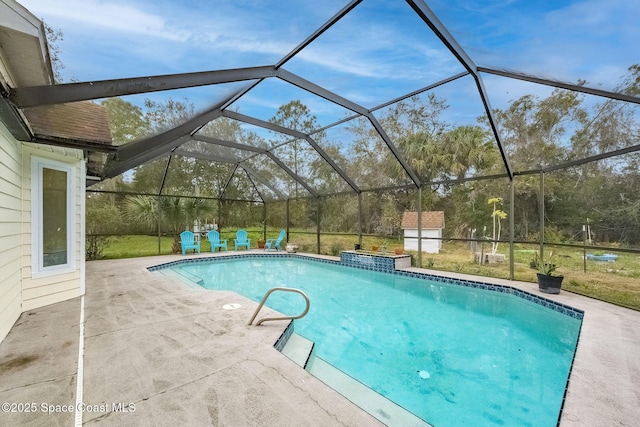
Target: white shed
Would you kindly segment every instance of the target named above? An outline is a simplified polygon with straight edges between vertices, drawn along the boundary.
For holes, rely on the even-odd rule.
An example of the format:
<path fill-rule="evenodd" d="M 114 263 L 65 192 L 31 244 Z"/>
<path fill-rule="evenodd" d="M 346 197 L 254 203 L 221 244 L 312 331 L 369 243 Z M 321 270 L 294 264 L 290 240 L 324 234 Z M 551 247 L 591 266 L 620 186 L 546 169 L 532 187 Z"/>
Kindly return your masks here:
<path fill-rule="evenodd" d="M 442 246 L 442 238 L 445 221 L 443 211 L 428 211 L 422 213 L 421 223 L 422 229 L 422 252 L 433 253 L 438 253 Z M 404 247 L 405 251 L 418 251 L 418 212 L 405 211 L 403 215 L 401 226 L 404 231 Z"/>

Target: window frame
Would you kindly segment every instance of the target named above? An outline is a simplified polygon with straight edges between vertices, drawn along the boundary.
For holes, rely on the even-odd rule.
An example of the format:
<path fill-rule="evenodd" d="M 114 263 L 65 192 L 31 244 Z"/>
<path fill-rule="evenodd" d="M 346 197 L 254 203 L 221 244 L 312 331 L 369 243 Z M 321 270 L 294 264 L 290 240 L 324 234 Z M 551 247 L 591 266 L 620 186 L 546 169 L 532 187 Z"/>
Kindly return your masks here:
<path fill-rule="evenodd" d="M 31 161 L 31 223 L 32 261 L 31 266 L 32 278 L 37 278 L 69 273 L 76 270 L 76 259 L 75 254 L 76 244 L 75 240 L 76 226 L 75 220 L 77 212 L 75 204 L 76 195 L 76 168 L 71 164 L 52 159 L 32 156 Z M 43 169 L 50 169 L 65 172 L 67 184 L 66 199 L 66 215 L 67 263 L 44 267 L 44 235 L 42 227 L 43 215 Z"/>

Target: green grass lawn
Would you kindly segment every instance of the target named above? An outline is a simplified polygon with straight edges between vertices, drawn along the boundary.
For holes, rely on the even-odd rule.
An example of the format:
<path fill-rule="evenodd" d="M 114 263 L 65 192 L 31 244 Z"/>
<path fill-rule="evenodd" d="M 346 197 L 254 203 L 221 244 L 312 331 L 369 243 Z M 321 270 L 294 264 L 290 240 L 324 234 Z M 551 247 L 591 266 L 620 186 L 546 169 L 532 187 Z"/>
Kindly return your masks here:
<path fill-rule="evenodd" d="M 584 271 L 583 251 L 578 248 L 561 248 L 546 248 L 546 254 L 553 250 L 553 262 L 558 265 L 557 273 L 564 275 L 563 289 L 634 309 L 640 311 L 640 254 L 617 253 L 618 259 L 614 262 L 604 262 L 587 260 L 587 272 Z M 482 276 L 509 279 L 509 249 L 507 245 L 501 245 L 498 252 L 506 255 L 507 261 L 503 263 L 481 265 L 474 262 L 474 257 L 464 242 L 444 242 L 439 254 L 423 254 L 421 267 L 445 271 L 450 271 Z M 170 237 L 162 237 L 158 248 L 158 236 L 113 236 L 103 251 L 103 258 L 112 259 L 171 254 L 174 239 Z M 538 245 L 515 245 L 514 250 L 514 276 L 516 280 L 532 282 L 536 282 L 536 270 L 530 268 L 529 264 L 538 249 Z M 320 253 L 337 256 L 343 250 L 353 250 L 358 240 L 358 235 L 334 234 L 321 236 Z M 300 252 L 317 253 L 317 237 L 315 233 L 291 230 L 289 241 L 298 245 Z M 394 248 L 403 246 L 402 240 L 395 238 L 382 238 L 371 236 L 363 236 L 361 248 L 369 250 L 375 245 L 392 252 Z M 252 248 L 257 248 L 257 240 L 262 237 L 262 228 L 247 228 Z M 234 231 L 223 232 L 221 238 L 228 240 L 229 250 L 233 250 Z M 201 252 L 209 252 L 211 248 L 205 237 L 201 244 Z M 279 230 L 267 230 L 267 238 L 276 238 Z M 417 254 L 413 253 L 414 263 L 417 259 Z M 484 251 L 491 250 L 487 243 Z"/>

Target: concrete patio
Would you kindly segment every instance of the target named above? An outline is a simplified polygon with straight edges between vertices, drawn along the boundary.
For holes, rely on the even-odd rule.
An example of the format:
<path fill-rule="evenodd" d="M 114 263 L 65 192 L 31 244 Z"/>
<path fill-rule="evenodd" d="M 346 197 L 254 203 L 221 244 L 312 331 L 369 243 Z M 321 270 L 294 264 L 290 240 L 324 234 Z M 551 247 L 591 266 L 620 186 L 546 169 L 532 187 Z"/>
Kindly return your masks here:
<path fill-rule="evenodd" d="M 15 412 L 0 412 L 0 425 L 69 426 L 80 423 L 75 411 L 77 401 L 83 402 L 82 424 L 116 426 L 204 425 L 229 426 L 373 426 L 381 423 L 302 369 L 272 347 L 288 322 L 270 322 L 258 327 L 245 325 L 257 304 L 234 293 L 209 291 L 191 287 L 177 280 L 147 272 L 146 267 L 182 258 L 176 255 L 87 263 L 83 332 L 82 387 L 77 387 L 82 302 L 80 298 L 23 313 L 8 336 L 0 345 L 0 402 L 14 403 Z M 569 293 L 564 292 L 550 298 L 586 311 L 561 422 L 561 426 L 635 426 L 640 415 L 640 313 Z M 534 293 L 538 292 L 534 284 L 494 280 Z M 239 309 L 227 310 L 222 307 L 231 303 L 241 304 Z"/>

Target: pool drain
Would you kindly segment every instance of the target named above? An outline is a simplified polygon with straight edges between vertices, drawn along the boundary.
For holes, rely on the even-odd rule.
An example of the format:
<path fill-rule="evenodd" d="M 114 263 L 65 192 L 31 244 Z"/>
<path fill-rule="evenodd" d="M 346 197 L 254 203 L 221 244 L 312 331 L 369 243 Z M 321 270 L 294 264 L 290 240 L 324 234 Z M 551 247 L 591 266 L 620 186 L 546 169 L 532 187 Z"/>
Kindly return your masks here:
<path fill-rule="evenodd" d="M 418 370 L 418 375 L 423 379 L 428 379 L 430 378 L 430 374 L 429 372 L 424 370 L 420 370 L 419 372 Z"/>
<path fill-rule="evenodd" d="M 241 304 L 235 303 L 232 303 L 228 304 L 224 304 L 222 308 L 226 310 L 233 310 L 241 307 Z"/>

